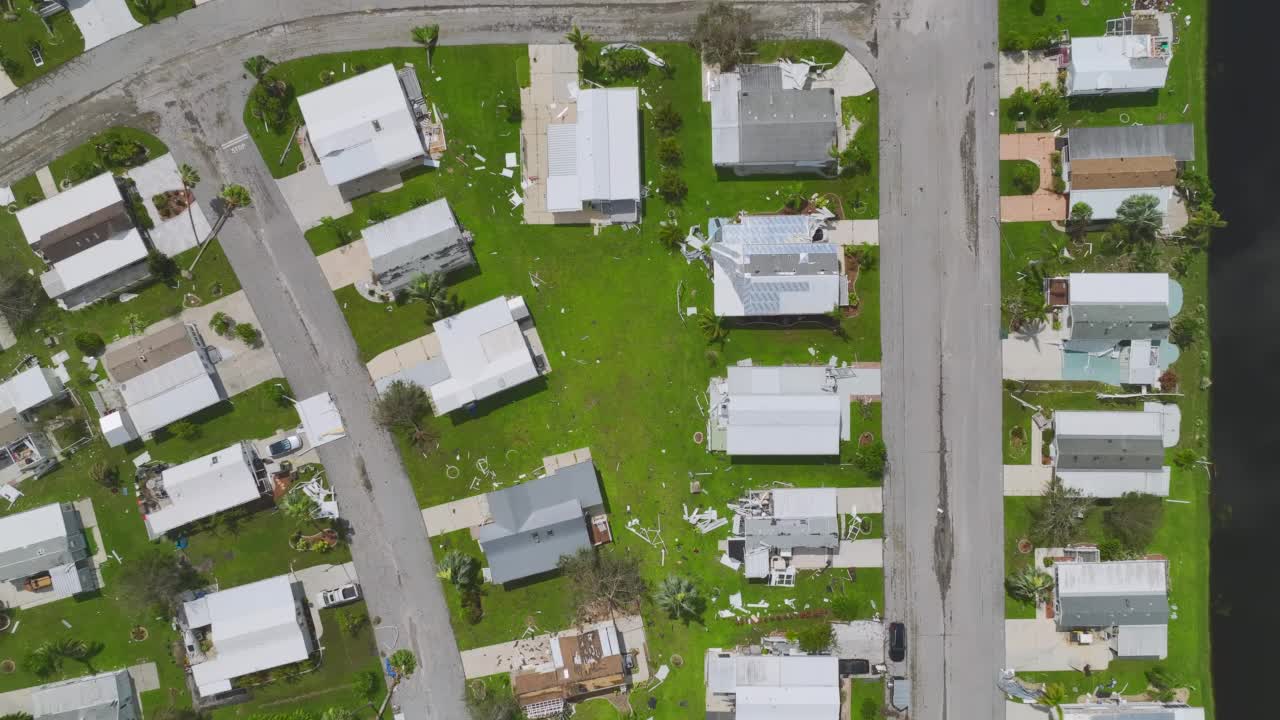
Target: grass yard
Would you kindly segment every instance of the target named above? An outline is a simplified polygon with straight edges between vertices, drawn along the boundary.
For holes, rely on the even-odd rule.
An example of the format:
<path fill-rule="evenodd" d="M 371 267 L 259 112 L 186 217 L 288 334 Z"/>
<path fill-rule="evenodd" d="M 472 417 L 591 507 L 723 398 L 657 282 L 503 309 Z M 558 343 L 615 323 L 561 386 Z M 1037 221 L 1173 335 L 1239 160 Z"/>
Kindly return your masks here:
<path fill-rule="evenodd" d="M 757 55 L 750 60 L 754 63 L 768 63 L 781 59 L 797 61 L 808 60 L 821 64 L 835 66 L 846 52 L 842 46 L 826 40 L 789 40 L 762 42 L 757 49 Z"/>
<path fill-rule="evenodd" d="M 128 127 L 115 127 L 97 134 L 75 148 L 51 162 L 49 166 L 54 179 L 60 188 L 66 183 L 74 184 L 105 172 L 106 167 L 99 155 L 96 147 L 108 133 L 128 141 L 135 141 L 142 144 L 146 149 L 146 157 L 140 164 L 168 153 L 168 147 L 161 141 L 147 132 Z"/>
<path fill-rule="evenodd" d="M 1033 162 L 1026 160 L 1000 160 L 1000 196 L 1007 196 L 1030 195 L 1039 188 L 1039 167 Z"/>
<path fill-rule="evenodd" d="M 180 13 L 195 8 L 195 0 L 126 0 L 127 5 L 135 20 L 144 25 L 152 24 L 177 15 Z"/>
<path fill-rule="evenodd" d="M 883 679 L 853 679 L 852 684 L 852 689 L 850 705 L 851 711 L 851 719 L 864 720 L 878 720 L 885 717 L 884 710 L 885 687 Z"/>
<path fill-rule="evenodd" d="M 84 51 L 84 40 L 69 11 L 61 12 L 49 19 L 48 24 L 35 13 L 36 0 L 11 0 L 14 13 L 10 14 L 4 8 L 7 17 L 0 19 L 0 63 L 14 84 L 19 86 L 27 84 L 50 72 Z M 38 46 L 44 62 L 37 68 L 29 48 L 34 44 Z"/>
<path fill-rule="evenodd" d="M 468 307 L 503 294 L 523 294 L 532 312 L 553 370 L 546 377 L 480 403 L 475 413 L 427 420 L 441 435 L 440 449 L 424 458 L 399 437 L 406 467 L 421 505 L 437 504 L 514 482 L 539 467 L 543 456 L 585 446 L 591 447 L 612 517 L 615 545 L 605 551 L 640 554 L 646 579 L 654 586 L 669 573 L 689 574 L 710 601 L 702 624 L 673 622 L 644 604 L 653 669 L 679 654 L 685 661 L 655 693 L 657 718 L 684 718 L 704 697 L 700 658 L 708 647 L 728 647 L 776 628 L 794 630 L 804 624 L 793 620 L 751 626 L 716 617 L 731 593 L 742 592 L 747 603 L 767 599 L 774 614 L 789 611 L 783 600 L 794 599 L 797 609 L 826 607 L 846 594 L 841 611 L 867 618 L 883 606 L 884 575 L 879 569 L 859 569 L 851 581 L 844 572 L 802 573 L 794 590 L 751 585 L 716 561 L 721 532 L 703 536 L 680 518 L 682 506 L 721 507 L 747 490 L 778 483 L 806 486 L 874 486 L 880 483 L 851 464 L 857 443 L 846 443 L 840 459 L 729 458 L 709 455 L 691 436 L 703 428 L 706 382 L 729 364 L 748 358 L 759 364 L 879 360 L 879 273 L 873 266 L 858 279 L 859 314 L 842 322 L 842 336 L 823 323 L 786 327 L 762 323 L 731 327 L 726 342 L 710 346 L 683 309 L 711 303 L 711 282 L 705 269 L 663 249 L 657 241 L 660 219 L 671 218 L 682 227 L 737 213 L 778 211 L 793 194 L 827 193 L 857 218 L 877 215 L 876 162 L 865 175 L 835 179 L 795 178 L 743 179 L 718 176 L 710 162 L 709 107 L 699 100 L 700 70 L 695 54 L 683 44 L 651 44 L 672 68 L 669 76 L 653 69 L 637 83 L 651 106 L 670 99 L 684 119 L 677 135 L 688 194 L 681 204 L 669 204 L 656 196 L 646 199 L 645 220 L 638 229 L 526 226 L 505 199 L 514 182 L 489 171 L 477 171 L 469 147 L 492 161 L 518 148 L 518 129 L 493 98 L 516 98 L 524 47 L 439 48 L 430 74 L 419 68 L 425 92 L 446 114 L 451 152 L 442 169 L 415 173 L 396 191 L 358 198 L 342 223 L 356 233 L 374 218 L 402 213 L 418 202 L 446 196 L 462 224 L 475 234 L 478 271 L 455 278 L 452 289 Z M 463 616 L 457 591 L 445 589 L 461 648 L 515 640 L 531 624 L 546 632 L 569 626 L 573 611 L 564 578 L 553 577 L 510 589 L 486 587 L 483 619 L 471 626 Z M 422 305 L 376 305 L 346 287 L 336 293 L 364 359 L 428 332 Z M 408 49 L 308 58 L 277 67 L 301 92 L 318 86 L 321 71 L 400 60 L 421 62 L 421 50 Z M 842 108 L 862 123 L 856 137 L 874 151 L 878 139 L 877 98 L 873 93 Z M 854 406 L 851 432 L 880 438 L 880 405 Z M 644 117 L 644 177 L 651 186 L 662 170 L 656 154 L 658 135 Z M 667 560 L 624 527 L 633 518 L 649 528 L 662 524 Z M 264 157 L 274 167 L 285 138 L 264 133 L 259 122 L 253 134 Z M 454 546 L 477 556 L 480 550 L 466 532 L 432 539 L 437 555 Z M 324 227 L 306 233 L 317 254 L 337 247 L 337 237 Z M 497 477 L 474 490 L 469 486 L 482 457 Z M 581 710 L 591 718 L 617 715 L 604 703 L 590 703 Z M 883 517 L 869 516 L 873 537 L 883 534 Z M 702 495 L 689 493 L 691 473 L 702 483 Z M 776 52 L 806 54 L 819 49 L 776 48 Z M 631 701 L 646 704 L 650 693 L 641 691 Z M 490 72 L 477 83 L 477 67 Z M 296 165 L 287 159 L 279 174 Z"/>

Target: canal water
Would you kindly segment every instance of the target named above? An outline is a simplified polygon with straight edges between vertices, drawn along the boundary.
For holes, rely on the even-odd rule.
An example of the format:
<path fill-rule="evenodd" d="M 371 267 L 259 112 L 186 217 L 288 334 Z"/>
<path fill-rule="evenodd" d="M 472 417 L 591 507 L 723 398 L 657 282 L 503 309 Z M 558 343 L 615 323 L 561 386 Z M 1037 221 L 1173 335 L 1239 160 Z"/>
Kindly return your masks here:
<path fill-rule="evenodd" d="M 1280 9 L 1275 2 L 1211 0 L 1210 37 L 1207 62 L 1209 155 L 1218 208 L 1230 226 L 1215 235 L 1210 256 L 1210 324 L 1213 362 L 1212 441 L 1216 473 L 1213 489 L 1214 520 L 1211 555 L 1211 595 L 1212 653 L 1217 719 L 1280 717 L 1274 698 L 1280 677 L 1280 503 L 1280 130 L 1277 73 Z"/>

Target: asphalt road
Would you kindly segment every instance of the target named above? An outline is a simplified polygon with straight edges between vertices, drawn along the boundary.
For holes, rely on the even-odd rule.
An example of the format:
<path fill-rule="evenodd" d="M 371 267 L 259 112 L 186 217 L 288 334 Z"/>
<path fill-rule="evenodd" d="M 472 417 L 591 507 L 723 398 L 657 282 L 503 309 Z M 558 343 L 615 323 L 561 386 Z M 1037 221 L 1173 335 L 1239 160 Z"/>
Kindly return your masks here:
<path fill-rule="evenodd" d="M 220 232 L 220 240 L 298 398 L 329 390 L 334 396 L 349 436 L 318 449 L 345 516 L 353 527 L 352 552 L 382 651 L 411 647 L 419 658 L 420 670 L 397 690 L 395 702 L 410 720 L 465 717 L 461 663 L 418 505 L 391 438 L 371 421 L 374 391 L 351 334 L 318 265 L 254 146 L 235 140 L 245 134 L 241 113 L 250 85 L 239 63 L 257 53 L 279 60 L 319 53 L 410 44 L 406 28 L 426 22 L 440 22 L 444 44 L 555 42 L 573 22 L 600 38 L 676 38 L 688 29 L 702 4 L 675 2 L 560 8 L 546 3 L 423 10 L 392 10 L 399 2 L 216 0 L 168 21 L 125 36 L 92 51 L 0 102 L 0 185 L 25 176 L 101 129 L 119 124 L 145 128 L 163 139 L 180 161 L 195 165 L 204 179 L 196 194 L 206 203 L 222 183 L 237 182 L 250 188 L 255 205 L 237 212 Z M 867 60 L 866 47 L 854 39 L 870 25 L 869 7 L 855 2 L 796 6 L 759 5 L 756 13 L 775 35 L 821 35 L 825 16 L 833 19 L 833 30 Z"/>
<path fill-rule="evenodd" d="M 1000 428 L 998 164 L 996 0 L 884 0 L 877 15 L 881 126 L 881 258 L 883 367 L 886 384 L 883 415 L 890 470 L 885 484 L 887 619 L 908 624 L 908 658 L 893 671 L 912 678 L 911 719 L 916 720 L 1003 718 L 1003 699 L 995 684 L 1004 660 L 1003 535 Z"/>

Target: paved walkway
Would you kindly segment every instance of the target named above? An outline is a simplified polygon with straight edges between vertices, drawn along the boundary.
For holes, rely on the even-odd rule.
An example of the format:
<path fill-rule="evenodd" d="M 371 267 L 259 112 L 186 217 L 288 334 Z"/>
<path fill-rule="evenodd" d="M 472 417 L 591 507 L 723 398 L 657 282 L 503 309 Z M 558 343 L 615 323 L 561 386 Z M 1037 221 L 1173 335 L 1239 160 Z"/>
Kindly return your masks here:
<path fill-rule="evenodd" d="M 1016 133 L 1000 135 L 1000 160 L 1027 160 L 1036 164 L 1040 172 L 1039 188 L 1030 196 L 1005 196 L 1000 198 L 1002 222 L 1044 221 L 1066 220 L 1068 211 L 1066 197 L 1052 191 L 1053 180 L 1051 154 L 1055 151 L 1055 137 L 1053 133 Z"/>
<path fill-rule="evenodd" d="M 321 269 L 331 289 L 335 290 L 349 285 L 371 281 L 371 262 L 365 240 L 361 238 L 341 247 L 317 256 Z"/>
<path fill-rule="evenodd" d="M 487 494 L 482 494 L 422 509 L 423 519 L 428 531 L 428 535 L 432 537 L 485 524 L 491 520 L 489 504 Z"/>
<path fill-rule="evenodd" d="M 846 52 L 837 64 L 827 69 L 823 77 L 812 82 L 813 88 L 833 88 L 838 98 L 860 96 L 875 90 L 875 83 L 864 65 L 850 54 Z M 799 60 L 804 58 L 793 58 Z"/>
<path fill-rule="evenodd" d="M 1020 87 L 1030 90 L 1036 89 L 1046 82 L 1056 86 L 1058 73 L 1056 56 L 1048 56 L 1042 51 L 1021 51 L 1017 52 L 1001 52 L 999 63 L 999 92 L 1002 99 L 1011 97 L 1016 89 Z"/>
<path fill-rule="evenodd" d="M 1019 672 L 1028 671 L 1055 671 L 1080 670 L 1087 664 L 1095 671 L 1107 669 L 1111 658 L 1111 652 L 1107 642 L 1096 638 L 1091 645 L 1081 645 L 1070 642 L 1070 633 L 1059 633 L 1052 619 L 1005 619 L 1006 653 L 1006 667 Z"/>
<path fill-rule="evenodd" d="M 48 166 L 45 166 L 38 169 L 35 174 L 40 187 L 46 199 L 50 198 L 59 193 L 57 185 Z"/>
<path fill-rule="evenodd" d="M 836 220 L 834 227 L 827 237 L 828 242 L 839 245 L 879 245 L 878 220 L 872 219 L 856 219 L 852 220 Z"/>

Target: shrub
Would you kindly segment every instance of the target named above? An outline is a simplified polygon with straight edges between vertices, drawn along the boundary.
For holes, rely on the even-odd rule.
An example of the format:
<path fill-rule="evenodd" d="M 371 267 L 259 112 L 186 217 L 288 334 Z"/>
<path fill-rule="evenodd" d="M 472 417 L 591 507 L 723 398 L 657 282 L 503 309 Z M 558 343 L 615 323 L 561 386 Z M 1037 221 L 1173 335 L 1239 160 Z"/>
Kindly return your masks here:
<path fill-rule="evenodd" d="M 179 268 L 176 262 L 171 258 L 156 250 L 151 250 L 147 256 L 147 261 L 148 269 L 152 275 L 167 283 L 173 280 L 179 273 Z"/>
<path fill-rule="evenodd" d="M 392 216 L 386 209 L 380 206 L 374 206 L 369 211 L 368 219 L 373 223 L 378 223 L 388 219 Z"/>
<path fill-rule="evenodd" d="M 669 169 L 663 172 L 659 182 L 659 193 L 668 203 L 677 204 L 681 203 L 687 194 L 688 190 L 687 185 L 676 171 Z"/>
<path fill-rule="evenodd" d="M 802 651 L 807 653 L 814 654 L 826 652 L 835 644 L 835 629 L 829 622 L 822 622 L 800 630 L 797 634 L 797 640 Z"/>
<path fill-rule="evenodd" d="M 883 441 L 877 440 L 867 446 L 858 448 L 855 453 L 854 460 L 855 466 L 873 478 L 881 478 L 884 474 L 887 458 L 887 450 Z"/>
<path fill-rule="evenodd" d="M 831 601 L 831 609 L 836 619 L 843 621 L 850 621 L 858 619 L 861 615 L 863 611 L 863 604 L 855 595 L 840 595 Z"/>
<path fill-rule="evenodd" d="M 261 340 L 261 333 L 256 327 L 248 323 L 240 323 L 235 326 L 235 333 L 239 339 L 248 345 L 253 346 L 259 345 Z"/>
<path fill-rule="evenodd" d="M 98 461 L 91 466 L 89 472 L 90 478 L 99 484 L 110 489 L 118 486 L 119 482 L 119 469 L 103 461 Z"/>
<path fill-rule="evenodd" d="M 236 324 L 234 320 L 224 312 L 218 311 L 212 317 L 208 326 L 218 335 L 224 337 L 231 333 Z"/>
<path fill-rule="evenodd" d="M 627 49 L 622 49 L 607 53 L 601 57 L 597 66 L 602 78 L 607 82 L 630 79 L 634 80 L 642 78 L 648 71 L 650 67 L 647 55 L 639 50 Z"/>
<path fill-rule="evenodd" d="M 341 630 L 348 635 L 355 635 L 369 623 L 369 618 L 366 612 L 349 608 L 343 608 L 336 613 L 338 624 Z"/>
<path fill-rule="evenodd" d="M 1172 459 L 1173 464 L 1182 469 L 1186 469 L 1194 466 L 1200 460 L 1200 455 L 1195 449 L 1188 447 L 1183 447 L 1174 452 Z"/>
<path fill-rule="evenodd" d="M 75 345 L 83 355 L 95 357 L 101 356 L 105 350 L 105 341 L 98 335 L 94 333 L 85 331 L 77 334 L 74 341 Z"/>
<path fill-rule="evenodd" d="M 124 138 L 120 132 L 107 132 L 97 137 L 94 142 L 95 150 L 101 163 L 106 167 L 113 170 L 125 169 L 139 165 L 146 159 L 147 149 L 138 141 Z"/>
<path fill-rule="evenodd" d="M 1010 183 L 1017 194 L 1022 195 L 1029 195 L 1035 192 L 1039 185 L 1039 168 L 1032 163 L 1025 161 L 1013 161 Z"/>
<path fill-rule="evenodd" d="M 675 137 L 667 136 L 660 139 L 657 146 L 658 156 L 661 163 L 668 166 L 682 166 L 683 154 L 678 142 Z"/>
<path fill-rule="evenodd" d="M 1060 176 L 1055 176 L 1052 181 L 1052 185 L 1051 186 L 1054 193 L 1063 194 L 1066 192 L 1066 184 L 1064 179 Z"/>
<path fill-rule="evenodd" d="M 1169 392 L 1176 390 L 1178 383 L 1178 374 L 1170 367 L 1160 375 L 1158 382 L 1162 390 Z"/>
<path fill-rule="evenodd" d="M 189 441 L 199 437 L 200 433 L 199 427 L 188 421 L 178 421 L 170 425 L 168 429 L 169 433 L 181 439 Z"/>
<path fill-rule="evenodd" d="M 682 118 L 679 112 L 675 108 L 672 102 L 668 100 L 659 105 L 654 111 L 653 116 L 653 122 L 655 130 L 661 135 L 672 135 L 679 131 L 682 126 Z"/>

